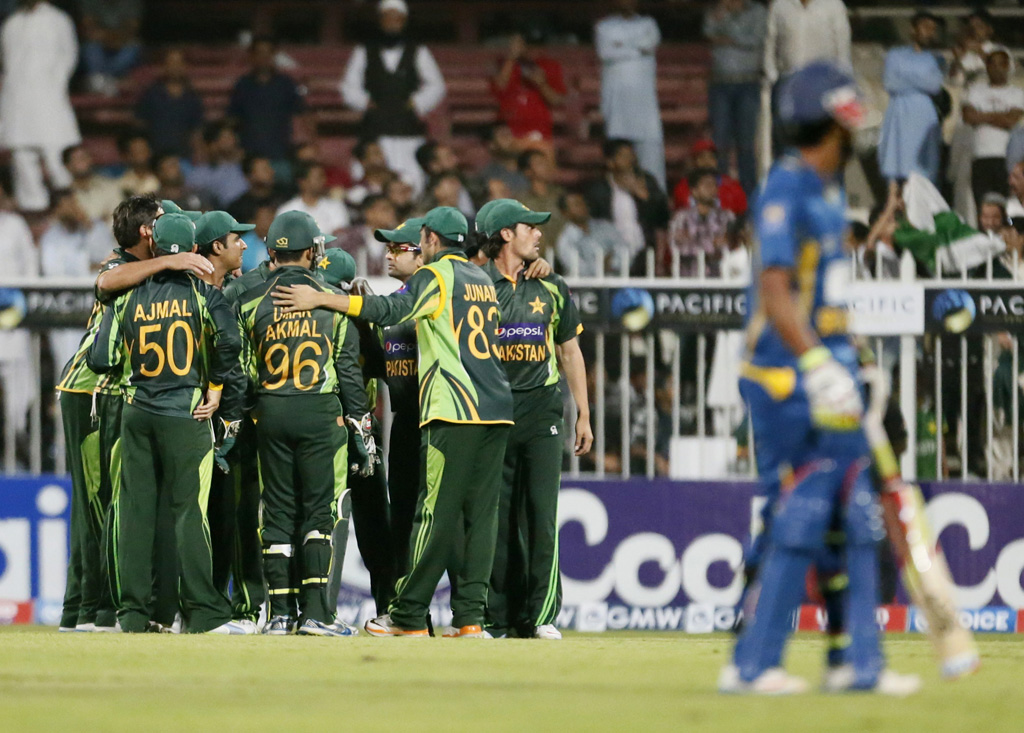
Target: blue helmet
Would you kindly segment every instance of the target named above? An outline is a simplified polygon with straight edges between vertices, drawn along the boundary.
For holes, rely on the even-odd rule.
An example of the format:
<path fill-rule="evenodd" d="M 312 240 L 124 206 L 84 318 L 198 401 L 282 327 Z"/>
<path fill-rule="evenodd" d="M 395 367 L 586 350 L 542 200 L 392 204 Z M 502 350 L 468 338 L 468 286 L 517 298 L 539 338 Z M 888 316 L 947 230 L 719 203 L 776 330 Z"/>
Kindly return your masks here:
<path fill-rule="evenodd" d="M 860 127 L 863 122 L 865 110 L 854 79 L 849 73 L 829 61 L 816 61 L 796 71 L 782 83 L 778 98 L 778 120 L 787 127 L 796 127 L 824 122 L 830 120 L 851 131 Z"/>

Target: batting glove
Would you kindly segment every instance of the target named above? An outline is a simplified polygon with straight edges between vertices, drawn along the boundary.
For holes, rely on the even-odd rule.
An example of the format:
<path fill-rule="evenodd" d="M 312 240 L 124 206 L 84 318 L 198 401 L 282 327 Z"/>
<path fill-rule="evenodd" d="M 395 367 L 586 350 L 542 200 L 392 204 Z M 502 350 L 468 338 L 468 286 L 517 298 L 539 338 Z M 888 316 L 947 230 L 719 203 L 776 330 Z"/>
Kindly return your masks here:
<path fill-rule="evenodd" d="M 373 475 L 376 464 L 379 460 L 376 443 L 373 433 L 373 427 L 372 414 L 368 412 L 358 419 L 346 416 L 346 422 L 349 426 L 353 434 L 352 443 L 354 447 L 357 460 L 350 465 L 350 471 L 364 477 Z"/>
<path fill-rule="evenodd" d="M 812 422 L 819 427 L 834 431 L 852 431 L 858 429 L 863 413 L 863 404 L 859 390 L 851 374 L 833 358 L 830 351 L 825 346 L 818 346 L 807 351 L 799 358 L 799 367 L 804 377 L 804 385 L 810 404 Z"/>

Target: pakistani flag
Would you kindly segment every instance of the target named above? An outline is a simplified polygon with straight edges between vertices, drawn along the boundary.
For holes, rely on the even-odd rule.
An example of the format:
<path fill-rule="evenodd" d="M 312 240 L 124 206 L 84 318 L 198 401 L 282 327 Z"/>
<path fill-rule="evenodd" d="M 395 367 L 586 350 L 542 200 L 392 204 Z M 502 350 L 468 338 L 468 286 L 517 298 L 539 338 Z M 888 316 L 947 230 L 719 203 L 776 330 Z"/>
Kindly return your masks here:
<path fill-rule="evenodd" d="M 980 232 L 966 224 L 948 205 L 931 182 L 915 172 L 902 188 L 907 217 L 894 232 L 894 242 L 900 249 L 906 249 L 934 275 L 957 275 L 985 263 L 1005 251 L 1005 244 L 1001 238 Z"/>

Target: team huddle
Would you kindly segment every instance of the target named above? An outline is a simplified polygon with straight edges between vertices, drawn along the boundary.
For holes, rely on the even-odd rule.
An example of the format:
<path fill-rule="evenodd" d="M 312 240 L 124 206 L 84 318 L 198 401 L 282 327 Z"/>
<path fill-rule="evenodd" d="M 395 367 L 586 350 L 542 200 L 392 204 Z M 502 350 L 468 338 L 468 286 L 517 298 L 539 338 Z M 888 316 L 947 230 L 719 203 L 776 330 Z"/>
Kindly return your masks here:
<path fill-rule="evenodd" d="M 553 623 L 561 604 L 556 515 L 564 442 L 562 377 L 577 404 L 574 451 L 583 455 L 592 444 L 584 364 L 577 340 L 582 328 L 565 282 L 538 256 L 539 228 L 550 217 L 509 198 L 490 202 L 477 215 L 475 237 L 457 209 L 441 207 L 374 236 L 386 244 L 388 273 L 403 285 L 389 297 L 372 294 L 346 251 L 324 248 L 331 240 L 308 214 L 291 210 L 275 217 L 266 239 L 271 259 L 237 277 L 245 245 L 239 235 L 253 228 L 220 211 L 187 212 L 170 202 L 138 195 L 122 202 L 113 215 L 117 248 L 101 269 L 87 331 L 58 384 L 73 489 L 71 555 L 60 630 L 342 636 L 359 632 L 335 617 L 350 520 L 370 578 L 377 616 L 364 625 L 375 636 L 432 636 L 429 606 L 443 573 L 450 577 L 453 620 L 443 636 L 561 638 Z M 377 405 L 380 380 L 387 384 L 393 414 L 386 468 Z"/>

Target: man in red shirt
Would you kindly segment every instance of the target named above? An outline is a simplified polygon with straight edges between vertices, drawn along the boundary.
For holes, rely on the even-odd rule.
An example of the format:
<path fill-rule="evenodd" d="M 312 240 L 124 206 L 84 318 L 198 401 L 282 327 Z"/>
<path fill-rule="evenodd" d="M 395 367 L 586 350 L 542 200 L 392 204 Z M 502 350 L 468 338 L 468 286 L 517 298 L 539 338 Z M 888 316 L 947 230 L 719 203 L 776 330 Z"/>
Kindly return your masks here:
<path fill-rule="evenodd" d="M 509 53 L 492 82 L 492 89 L 499 103 L 501 121 L 507 124 L 516 138 L 551 141 L 553 133 L 551 108 L 561 105 L 567 92 L 560 63 L 529 47 L 523 35 L 517 32 L 511 39 Z"/>
<path fill-rule="evenodd" d="M 747 209 L 747 198 L 740 184 L 737 180 L 720 173 L 717 180 L 719 205 L 722 209 L 730 211 L 739 216 L 745 213 Z M 708 139 L 702 139 L 693 144 L 691 151 L 692 170 L 710 169 L 718 170 L 717 150 L 713 142 Z M 692 203 L 690 187 L 687 178 L 683 178 L 673 191 L 674 209 L 678 211 L 690 207 Z"/>

